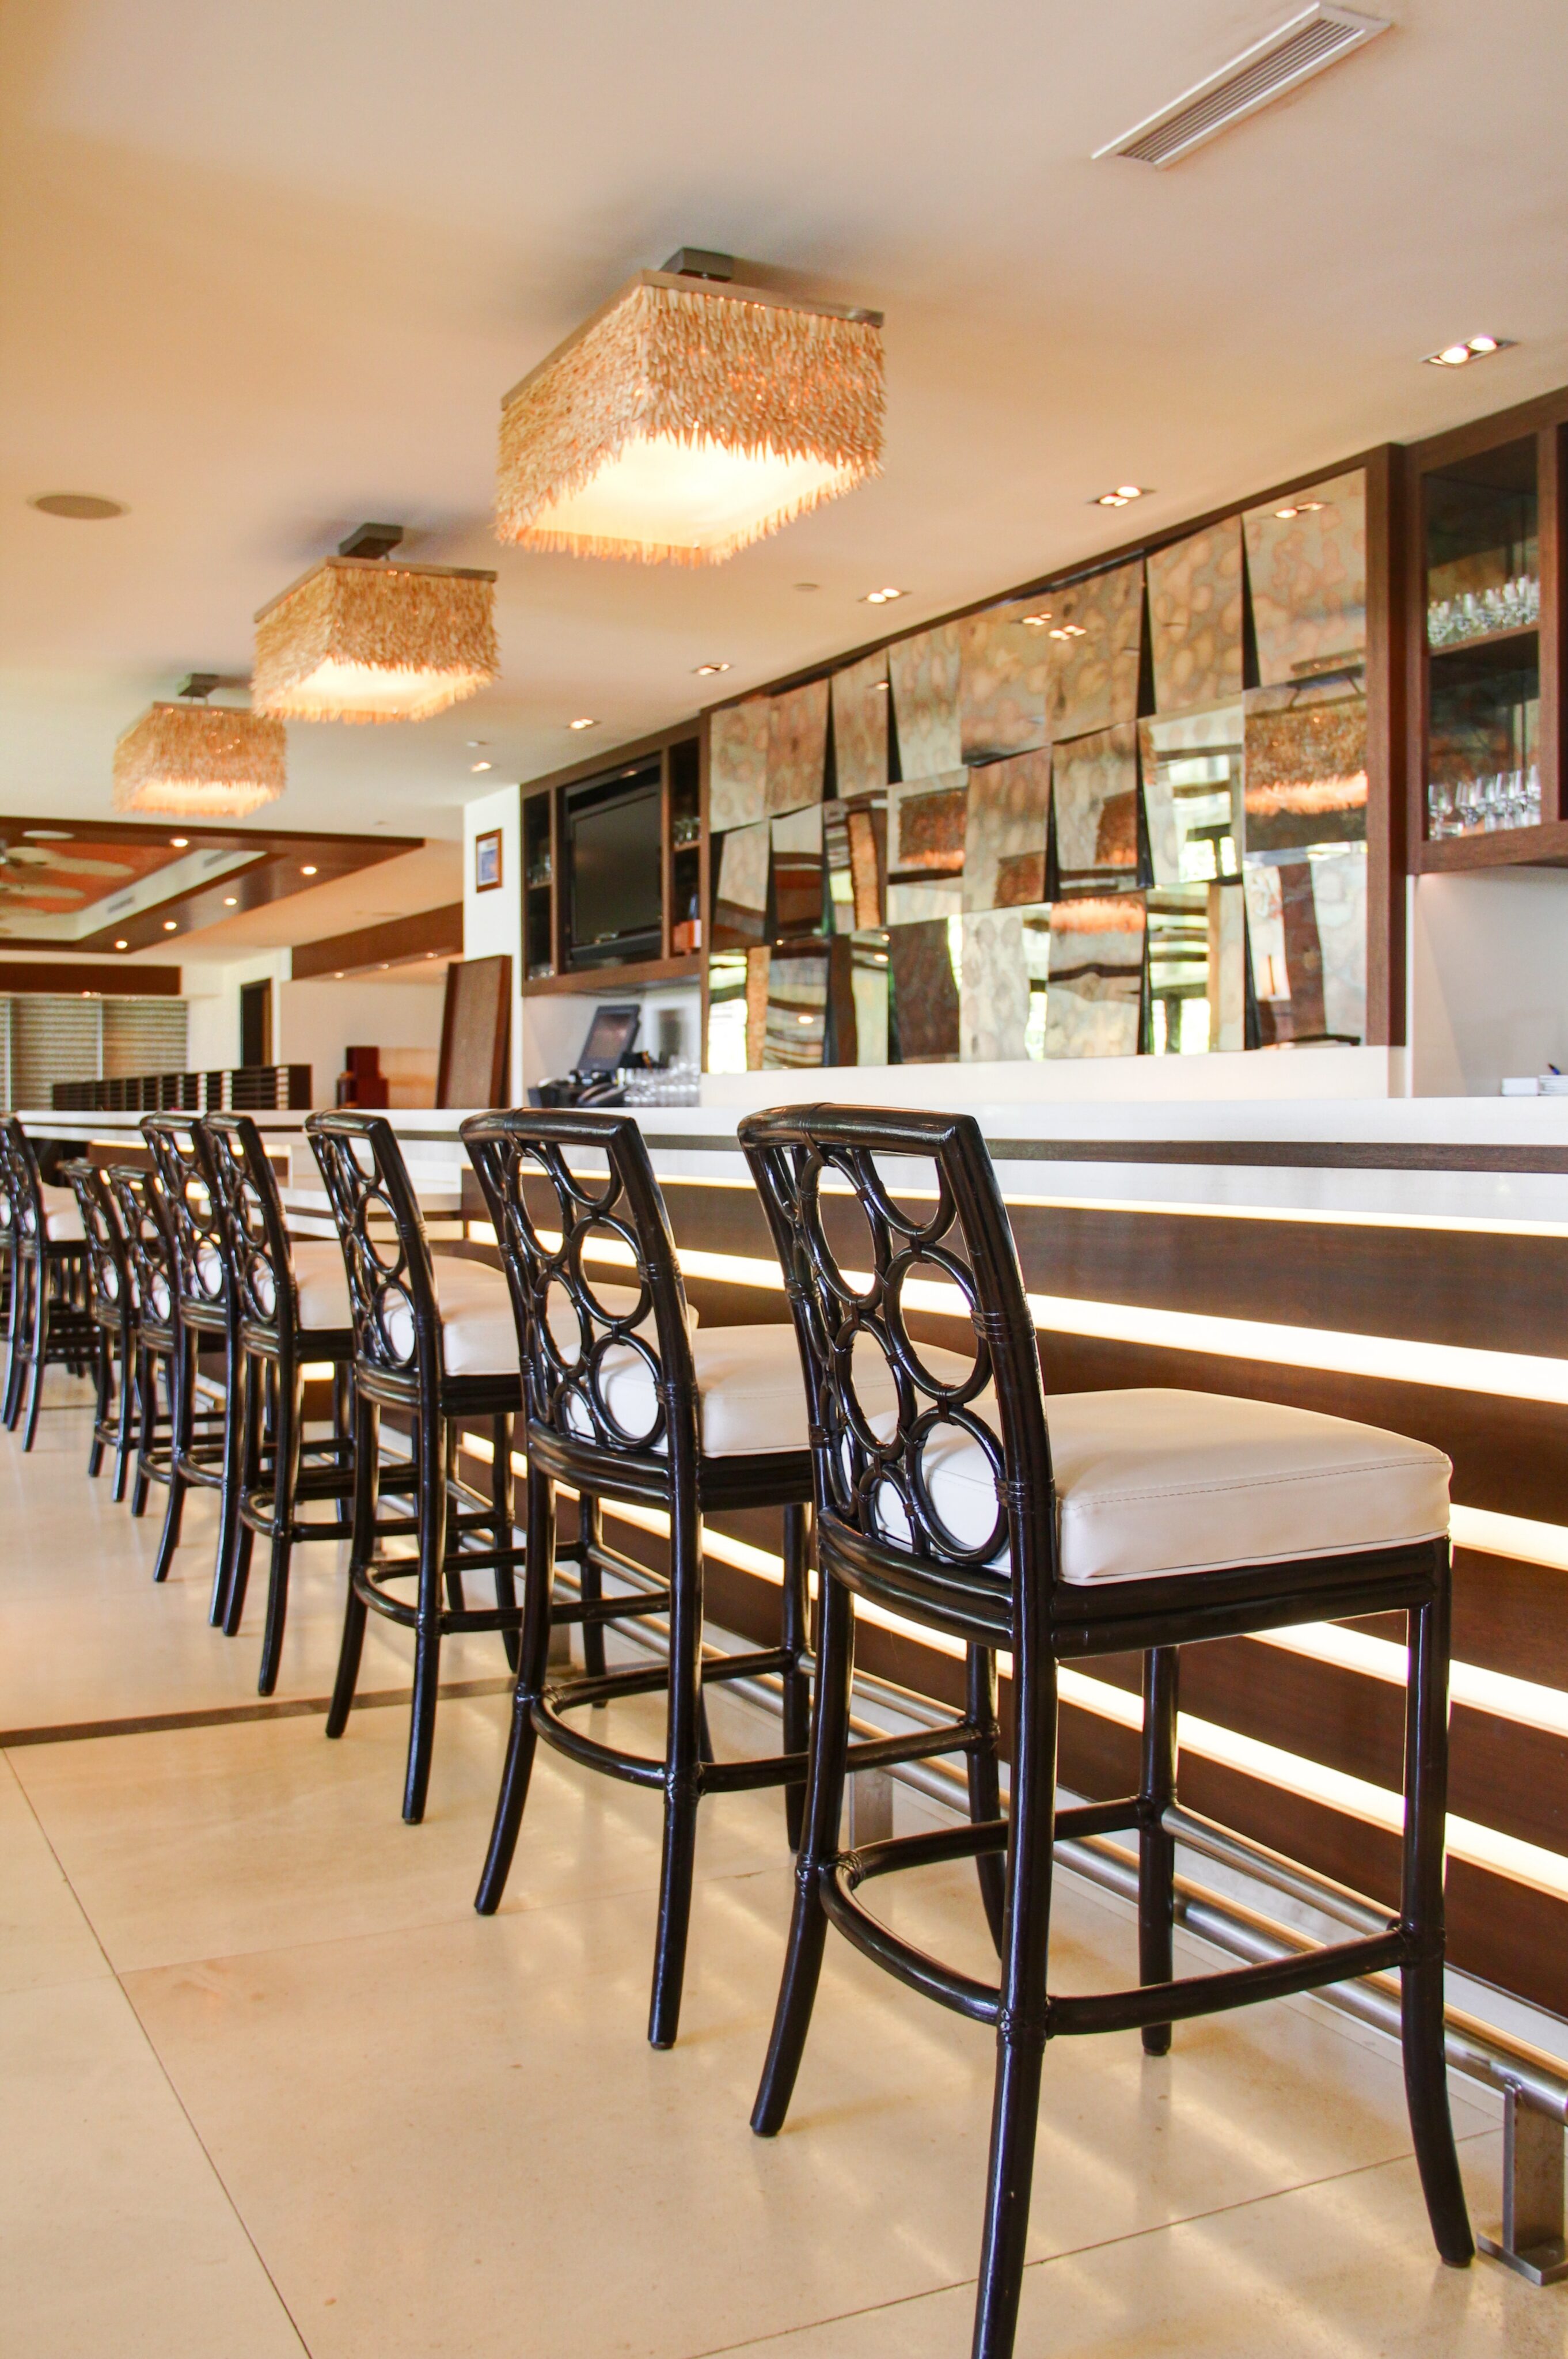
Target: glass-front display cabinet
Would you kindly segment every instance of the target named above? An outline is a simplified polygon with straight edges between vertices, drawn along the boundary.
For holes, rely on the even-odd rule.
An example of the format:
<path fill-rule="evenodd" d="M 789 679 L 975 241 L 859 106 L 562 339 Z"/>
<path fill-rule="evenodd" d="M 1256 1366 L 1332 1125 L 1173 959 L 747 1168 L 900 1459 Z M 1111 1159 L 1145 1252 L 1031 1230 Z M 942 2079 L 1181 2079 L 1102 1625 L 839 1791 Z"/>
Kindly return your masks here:
<path fill-rule="evenodd" d="M 1558 722 L 1560 671 L 1561 423 L 1552 422 L 1509 435 L 1506 420 L 1493 419 L 1418 450 L 1412 503 L 1415 652 L 1411 721 L 1412 835 L 1422 870 L 1561 860 L 1564 856 Z"/>

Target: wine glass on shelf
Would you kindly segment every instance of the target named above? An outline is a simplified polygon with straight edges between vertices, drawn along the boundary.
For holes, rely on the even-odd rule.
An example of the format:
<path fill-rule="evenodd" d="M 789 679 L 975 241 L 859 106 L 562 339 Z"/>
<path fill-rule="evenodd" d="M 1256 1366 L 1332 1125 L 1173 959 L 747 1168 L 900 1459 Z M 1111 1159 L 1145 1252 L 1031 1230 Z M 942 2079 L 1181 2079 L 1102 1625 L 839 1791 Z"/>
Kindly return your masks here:
<path fill-rule="evenodd" d="M 1444 781 L 1435 780 L 1429 783 L 1427 793 L 1429 826 L 1429 840 L 1440 840 L 1454 832 L 1454 800 L 1453 788 Z"/>

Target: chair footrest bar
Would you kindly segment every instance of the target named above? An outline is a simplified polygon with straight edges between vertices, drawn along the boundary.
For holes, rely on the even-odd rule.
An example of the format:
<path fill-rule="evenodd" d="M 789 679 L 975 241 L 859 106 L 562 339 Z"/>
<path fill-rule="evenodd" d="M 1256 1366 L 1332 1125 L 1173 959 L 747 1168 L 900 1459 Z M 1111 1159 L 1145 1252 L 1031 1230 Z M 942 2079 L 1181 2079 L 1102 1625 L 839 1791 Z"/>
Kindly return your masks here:
<path fill-rule="evenodd" d="M 1139 1831 L 1144 1814 L 1139 1798 L 1135 1796 L 1056 1811 L 1054 1823 L 1056 1840 L 1081 1839 L 1090 1835 Z"/>
<path fill-rule="evenodd" d="M 636 1755 L 583 1734 L 557 1716 L 555 1707 L 567 1701 L 579 1701 L 572 1690 L 552 1689 L 533 1706 L 532 1716 L 536 1732 L 568 1757 L 635 1785 L 656 1789 L 663 1788 L 665 1774 L 663 1761 Z M 588 1688 L 603 1689 L 609 1681 L 597 1680 L 581 1683 Z M 606 1700 L 601 1696 L 582 1698 L 583 1701 Z"/>
<path fill-rule="evenodd" d="M 1409 1938 L 1397 1928 L 1382 1937 L 1315 1948 L 1295 1957 L 1118 1992 L 1049 1999 L 1049 2036 L 1076 2036 L 1141 2027 L 1147 2024 L 1166 2023 L 1306 1992 L 1325 1984 L 1362 1977 L 1413 1962 Z"/>
<path fill-rule="evenodd" d="M 1005 1851 L 1009 1832 L 1007 1821 L 996 1819 L 881 1839 L 840 1855 L 836 1866 L 842 1869 L 846 1890 L 853 1892 L 860 1883 L 908 1867 L 937 1864 Z M 855 1748 L 851 1748 L 850 1762 L 854 1766 Z"/>
<path fill-rule="evenodd" d="M 825 1864 L 820 1872 L 820 1892 L 825 1911 L 851 1942 L 906 1985 L 971 2019 L 994 2025 L 1000 2013 L 1000 1989 L 957 1972 L 897 1936 L 857 1903 L 844 1886 L 850 1860 L 841 1859 Z"/>

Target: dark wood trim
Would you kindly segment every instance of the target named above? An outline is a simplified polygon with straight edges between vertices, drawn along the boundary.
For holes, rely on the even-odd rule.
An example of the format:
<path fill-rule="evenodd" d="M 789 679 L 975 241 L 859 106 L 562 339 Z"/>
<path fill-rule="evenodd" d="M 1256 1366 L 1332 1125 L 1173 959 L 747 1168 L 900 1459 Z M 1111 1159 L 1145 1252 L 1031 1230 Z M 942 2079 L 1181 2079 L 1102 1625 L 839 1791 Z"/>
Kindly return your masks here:
<path fill-rule="evenodd" d="M 447 971 L 435 1105 L 477 1105 L 489 1109 L 507 1103 L 512 991 L 512 959 L 507 952 L 471 961 L 453 960 Z M 488 1026 L 489 1061 L 486 1093 L 481 1099 L 452 1097 L 454 1066 L 459 1063 L 460 1027 L 477 1022 Z"/>
<path fill-rule="evenodd" d="M 1063 1163 L 1139 1166 L 1213 1166 L 1221 1168 L 1559 1174 L 1568 1171 L 1568 1147 L 1521 1146 L 1487 1147 L 1368 1142 L 1021 1138 L 996 1136 L 986 1142 L 994 1159 L 1000 1164 Z M 644 1126 L 652 1150 L 740 1155 L 734 1136 L 660 1136 L 654 1127 Z M 1195 1215 L 1223 1216 L 1224 1206 L 1196 1204 Z M 730 1184 L 741 1190 L 749 1183 L 739 1176 Z M 661 1183 L 667 1187 L 687 1184 L 674 1179 Z"/>
<path fill-rule="evenodd" d="M 524 996 L 578 995 L 601 997 L 621 988 L 697 978 L 707 962 L 701 952 L 568 972 L 524 983 Z"/>
<path fill-rule="evenodd" d="M 77 995 L 179 997 L 183 974 L 179 966 L 136 966 L 59 960 L 34 963 L 18 959 L 0 960 L 0 995 L 47 994 Z"/>
<path fill-rule="evenodd" d="M 1399 451 L 1385 445 L 1367 457 L 1366 682 L 1368 734 L 1368 945 L 1366 1038 L 1368 1046 L 1404 1045 L 1406 1036 L 1406 906 L 1405 678 L 1402 652 L 1410 629 L 1404 516 L 1404 471 Z"/>
<path fill-rule="evenodd" d="M 1437 468 L 1568 421 L 1568 389 L 1567 386 L 1482 417 L 1406 446 L 1414 466 L 1423 471 Z"/>
<path fill-rule="evenodd" d="M 1568 778 L 1565 775 L 1562 700 L 1568 682 L 1568 602 L 1564 595 L 1564 534 L 1568 527 L 1568 512 L 1565 508 L 1564 456 L 1568 429 L 1555 421 L 1541 430 L 1538 444 L 1539 568 L 1541 589 L 1539 639 L 1540 688 L 1538 751 L 1541 783 L 1543 819 L 1562 824 L 1568 812 Z"/>
<path fill-rule="evenodd" d="M 557 790 L 603 776 L 609 778 L 623 768 L 633 768 L 654 755 L 662 755 L 674 745 L 697 737 L 699 716 L 694 714 L 641 737 L 606 746 L 597 754 L 558 769 L 523 780 L 522 792 L 524 798 L 544 790 Z"/>
<path fill-rule="evenodd" d="M 1463 873 L 1531 866 L 1554 867 L 1568 865 L 1568 822 L 1562 821 L 1492 833 L 1421 842 L 1419 848 L 1419 873 Z M 1541 771 L 1543 803 L 1552 789 L 1543 763 Z M 1543 735 L 1546 700 L 1541 698 Z"/>
<path fill-rule="evenodd" d="M 292 954 L 292 980 L 298 981 L 347 974 L 408 963 L 428 957 L 461 957 L 463 945 L 463 902 L 406 915 L 366 928 L 295 946 Z"/>

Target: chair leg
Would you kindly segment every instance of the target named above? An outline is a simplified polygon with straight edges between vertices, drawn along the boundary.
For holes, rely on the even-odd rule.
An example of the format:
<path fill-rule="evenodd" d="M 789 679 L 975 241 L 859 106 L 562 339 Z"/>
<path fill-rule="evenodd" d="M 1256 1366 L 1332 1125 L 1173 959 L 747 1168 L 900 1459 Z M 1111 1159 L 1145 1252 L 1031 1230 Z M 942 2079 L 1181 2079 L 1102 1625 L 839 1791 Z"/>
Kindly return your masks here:
<path fill-rule="evenodd" d="M 14 1430 L 19 1419 L 30 1322 L 28 1310 L 32 1294 L 32 1264 L 30 1258 L 18 1252 L 15 1256 L 8 1337 L 6 1386 L 3 1418 L 7 1430 Z"/>
<path fill-rule="evenodd" d="M 416 1626 L 414 1681 L 403 1811 L 406 1823 L 421 1822 L 427 1801 L 435 1734 L 442 1631 L 441 1602 L 447 1532 L 448 1491 L 444 1474 L 450 1455 L 442 1427 L 448 1424 L 432 1407 L 422 1405 L 419 1420 L 419 1480 L 417 1495 L 418 1593 Z"/>
<path fill-rule="evenodd" d="M 258 1368 L 248 1366 L 243 1375 L 241 1405 L 242 1439 L 239 1504 L 236 1509 L 222 1627 L 227 1637 L 237 1636 L 242 1626 L 254 1554 L 255 1530 L 243 1515 L 244 1501 L 261 1485 L 265 1423 L 270 1384 L 268 1362 Z"/>
<path fill-rule="evenodd" d="M 95 1397 L 92 1432 L 88 1459 L 87 1472 L 90 1478 L 96 1478 L 102 1470 L 105 1443 L 104 1429 L 108 1424 L 113 1405 L 113 1366 L 107 1330 L 98 1329 L 94 1359 Z"/>
<path fill-rule="evenodd" d="M 1440 1542 L 1441 1573 L 1437 1595 L 1427 1605 L 1410 1613 L 1405 1758 L 1405 1815 L 1401 1908 L 1402 1925 L 1419 1951 L 1417 1962 L 1401 1968 L 1401 2024 L 1403 2064 L 1411 2134 L 1433 2237 L 1443 2261 L 1455 2267 L 1468 2265 L 1475 2252 L 1452 2128 L 1446 2074 L 1444 2016 L 1444 1872 L 1447 1777 L 1447 1679 L 1449 1650 L 1450 1593 L 1447 1543 Z"/>
<path fill-rule="evenodd" d="M 117 1351 L 117 1409 L 113 1498 L 117 1505 L 124 1500 L 134 1442 L 136 1390 L 135 1370 L 135 1353 L 129 1325 L 121 1328 Z"/>
<path fill-rule="evenodd" d="M 662 1866 L 648 2039 L 657 2049 L 673 2047 L 678 2028 L 695 1867 L 697 1820 L 704 1760 L 712 1757 L 701 1689 L 702 1593 L 702 1519 L 677 1488 L 673 1504 L 670 1541 L 671 1600 L 665 1750 L 664 1769 L 665 1817 Z"/>
<path fill-rule="evenodd" d="M 276 1371 L 276 1410 L 272 1457 L 273 1523 L 265 1621 L 257 1693 L 268 1696 L 275 1691 L 280 1669 L 297 1515 L 297 1497 L 302 1441 L 304 1374 L 299 1362 L 278 1363 Z"/>
<path fill-rule="evenodd" d="M 1176 1798 L 1179 1648 L 1147 1649 L 1142 1662 L 1143 1728 L 1141 1752 L 1139 1892 L 1140 1981 L 1144 1985 L 1173 1979 L 1174 1866 L 1175 1843 L 1162 1826 L 1162 1813 Z M 1172 2034 L 1170 2024 L 1144 2026 L 1141 2034 L 1143 2051 L 1153 2057 L 1170 2052 Z"/>
<path fill-rule="evenodd" d="M 35 1442 L 39 1417 L 48 1345 L 51 1305 L 48 1265 L 40 1258 L 37 1266 L 35 1295 L 29 1348 L 25 1401 L 26 1409 L 23 1449 L 30 1453 Z"/>
<path fill-rule="evenodd" d="M 354 1698 L 368 1610 L 355 1587 L 356 1576 L 374 1557 L 379 1468 L 379 1408 L 375 1403 L 356 1395 L 354 1413 L 354 1472 L 353 1533 L 351 1546 L 343 1630 L 334 1689 L 324 1729 L 329 1739 L 341 1737 Z"/>
<path fill-rule="evenodd" d="M 600 1603 L 602 1596 L 602 1570 L 599 1563 L 591 1560 L 590 1552 L 602 1545 L 602 1509 L 599 1498 L 585 1494 L 579 1502 L 579 1568 L 580 1601 L 585 1604 Z M 604 1625 L 597 1622 L 585 1622 L 580 1625 L 584 1675 L 589 1679 L 603 1676 L 606 1667 Z"/>
<path fill-rule="evenodd" d="M 1014 1649 L 1017 1715 L 1008 1868 L 1009 1890 L 1001 1965 L 996 2071 L 988 2181 L 972 2348 L 973 2359 L 1011 2359 L 1025 2256 L 1047 2015 L 1047 1962 L 1054 1845 L 1056 1764 L 1055 1665 L 1048 1659 L 1032 1661 L 1028 1642 Z"/>
<path fill-rule="evenodd" d="M 131 1516 L 138 1520 L 145 1515 L 150 1486 L 149 1461 L 156 1437 L 157 1370 L 153 1354 L 137 1343 L 135 1354 L 136 1433 L 135 1465 L 131 1495 Z"/>
<path fill-rule="evenodd" d="M 751 2118 L 752 2131 L 764 2137 L 777 2135 L 785 2119 L 805 2047 L 820 1973 L 827 1923 L 821 1898 L 821 1878 L 839 1852 L 853 1669 L 853 1604 L 849 1592 L 825 1572 L 820 1588 L 818 1651 L 804 1837 L 795 1869 L 795 1892 L 785 1960 L 766 2060 Z"/>
<path fill-rule="evenodd" d="M 180 1459 L 189 1451 L 192 1429 L 196 1344 L 192 1333 L 182 1325 L 175 1330 L 174 1348 L 168 1360 L 167 1379 L 169 1390 L 169 1472 L 168 1502 L 153 1576 L 156 1583 L 166 1581 L 180 1535 L 186 1482 L 179 1471 Z"/>
<path fill-rule="evenodd" d="M 229 1596 L 233 1579 L 236 1541 L 241 1527 L 239 1508 L 243 1469 L 245 1426 L 245 1398 L 250 1375 L 249 1357 L 241 1347 L 236 1319 L 231 1317 L 225 1334 L 224 1355 L 224 1404 L 219 1527 L 208 1621 L 214 1627 L 226 1627 Z"/>
<path fill-rule="evenodd" d="M 514 1546 L 514 1498 L 511 1419 L 503 1414 L 492 1419 L 492 1454 L 491 1482 L 493 1545 L 498 1551 Z M 498 1565 L 494 1575 L 497 1607 L 515 1612 L 517 1603 L 515 1570 L 512 1565 Z M 503 1648 L 509 1669 L 515 1675 L 519 1656 L 519 1634 L 515 1628 L 503 1631 Z"/>
<path fill-rule="evenodd" d="M 783 1510 L 784 1571 L 781 1641 L 793 1664 L 783 1675 L 783 1749 L 786 1755 L 806 1755 L 809 1736 L 810 1681 L 804 1666 L 808 1636 L 807 1513 L 803 1505 L 790 1504 Z M 805 1821 L 806 1780 L 804 1776 L 784 1785 L 784 1797 L 787 1838 L 792 1854 L 799 1852 Z"/>
<path fill-rule="evenodd" d="M 971 1645 L 967 1660 L 967 1717 L 989 1734 L 968 1755 L 967 1767 L 970 1820 L 977 1824 L 1000 1819 L 1001 1815 L 1000 1783 L 1000 1728 L 995 1651 Z M 989 1929 L 999 1957 L 1001 1953 L 1005 1908 L 1006 1871 L 1004 1858 L 1000 1853 L 988 1853 L 976 1858 L 977 1875 Z"/>
<path fill-rule="evenodd" d="M 490 1842 L 474 1905 L 481 1914 L 494 1914 L 503 1895 L 526 1800 L 536 1745 L 532 1708 L 542 1695 L 547 1680 L 554 1567 L 555 1517 L 554 1488 L 547 1476 L 530 1461 L 527 1476 L 527 1543 L 518 1669 L 509 1740 Z"/>

